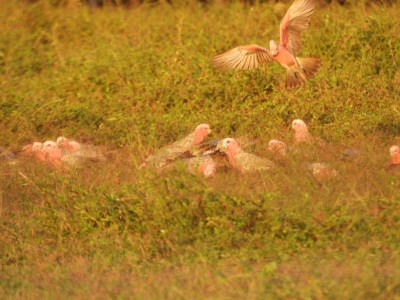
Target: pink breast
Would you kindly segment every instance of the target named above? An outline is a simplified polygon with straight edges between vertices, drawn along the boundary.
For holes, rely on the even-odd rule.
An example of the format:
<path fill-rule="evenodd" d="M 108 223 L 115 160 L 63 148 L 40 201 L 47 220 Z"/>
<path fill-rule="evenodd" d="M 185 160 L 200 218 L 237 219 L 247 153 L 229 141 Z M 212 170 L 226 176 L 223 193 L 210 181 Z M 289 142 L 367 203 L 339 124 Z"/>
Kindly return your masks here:
<path fill-rule="evenodd" d="M 289 66 L 294 65 L 295 63 L 294 55 L 285 48 L 280 45 L 278 47 L 279 52 L 278 53 L 274 58 L 275 60 L 281 64 Z"/>

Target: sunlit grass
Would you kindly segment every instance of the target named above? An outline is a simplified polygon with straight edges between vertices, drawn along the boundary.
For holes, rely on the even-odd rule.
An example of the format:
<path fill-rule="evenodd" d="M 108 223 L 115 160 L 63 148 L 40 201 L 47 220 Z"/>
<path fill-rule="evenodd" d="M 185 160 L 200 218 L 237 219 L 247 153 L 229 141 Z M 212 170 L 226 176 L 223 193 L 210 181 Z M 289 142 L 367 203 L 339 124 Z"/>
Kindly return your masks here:
<path fill-rule="evenodd" d="M 109 161 L 64 173 L 22 158 L 17 165 L 0 164 L 0 298 L 62 298 L 213 299 L 310 299 L 391 299 L 399 296 L 400 178 L 384 169 L 389 160 L 389 146 L 399 142 L 400 120 L 400 27 L 397 20 L 400 8 L 368 5 L 326 6 L 317 9 L 306 32 L 300 57 L 320 56 L 323 64 L 317 75 L 300 91 L 284 91 L 284 71 L 279 65 L 265 66 L 253 72 L 222 72 L 209 65 L 210 57 L 237 45 L 255 42 L 266 46 L 270 39 L 278 40 L 280 13 L 273 5 L 257 5 L 253 8 L 237 5 L 172 7 L 165 5 L 145 5 L 134 10 L 104 8 L 100 10 L 53 8 L 42 1 L 32 5 L 5 3 L 0 11 L 0 114 L 1 146 L 15 150 L 32 141 L 50 139 L 63 135 L 102 146 Z M 291 121 L 300 117 L 307 122 L 313 135 L 327 141 L 327 148 L 312 148 L 300 153 L 294 152 L 271 173 L 242 175 L 232 170 L 222 171 L 210 180 L 188 174 L 181 167 L 162 173 L 137 170 L 142 160 L 156 149 L 188 134 L 199 123 L 208 122 L 213 129 L 212 138 L 243 137 L 255 142 L 246 146 L 246 151 L 272 158 L 267 151 L 268 140 L 274 138 L 292 142 Z M 325 161 L 339 170 L 340 178 L 323 183 L 317 182 L 305 167 L 308 161 Z M 362 155 L 354 162 L 341 162 L 340 153 L 345 147 L 357 147 Z"/>

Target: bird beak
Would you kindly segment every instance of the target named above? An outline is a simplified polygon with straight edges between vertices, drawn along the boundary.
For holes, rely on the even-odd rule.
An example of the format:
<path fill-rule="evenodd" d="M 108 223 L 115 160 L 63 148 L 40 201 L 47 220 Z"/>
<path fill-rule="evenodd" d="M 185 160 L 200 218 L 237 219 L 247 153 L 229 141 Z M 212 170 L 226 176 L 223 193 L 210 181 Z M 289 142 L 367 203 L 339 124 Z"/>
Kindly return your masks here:
<path fill-rule="evenodd" d="M 217 144 L 216 149 L 217 150 L 221 151 L 224 147 L 223 146 L 223 141 L 222 140 Z"/>
<path fill-rule="evenodd" d="M 210 134 L 212 132 L 211 129 L 208 129 L 208 134 Z"/>

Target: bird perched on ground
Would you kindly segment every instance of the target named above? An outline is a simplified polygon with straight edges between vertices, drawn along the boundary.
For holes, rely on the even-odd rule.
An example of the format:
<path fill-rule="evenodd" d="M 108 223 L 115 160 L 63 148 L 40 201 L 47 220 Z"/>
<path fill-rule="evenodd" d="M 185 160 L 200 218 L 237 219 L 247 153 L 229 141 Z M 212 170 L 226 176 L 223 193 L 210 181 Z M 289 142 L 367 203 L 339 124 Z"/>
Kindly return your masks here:
<path fill-rule="evenodd" d="M 44 147 L 43 143 L 39 142 L 34 142 L 33 144 L 29 144 L 24 146 L 21 151 L 24 155 L 33 156 L 39 160 L 41 161 L 45 161 L 45 156 Z"/>
<path fill-rule="evenodd" d="M 292 128 L 295 132 L 294 138 L 294 142 L 297 144 L 301 144 L 302 143 L 320 147 L 325 148 L 327 147 L 327 143 L 324 140 L 313 137 L 309 131 L 308 132 L 308 128 L 306 124 L 303 120 L 299 119 L 295 119 L 292 123 Z"/>
<path fill-rule="evenodd" d="M 358 149 L 352 148 L 347 148 L 343 150 L 340 156 L 340 159 L 344 161 L 352 161 L 356 159 L 360 156 L 360 152 Z"/>
<path fill-rule="evenodd" d="M 309 165 L 308 164 L 308 168 L 312 173 L 314 177 L 314 178 L 321 182 L 326 180 L 331 179 L 338 177 L 339 173 L 339 172 L 327 164 L 325 163 L 313 163 Z"/>
<path fill-rule="evenodd" d="M 57 144 L 59 148 L 63 151 L 63 159 L 62 157 L 63 162 L 67 164 L 72 167 L 73 166 L 77 166 L 82 163 L 86 161 L 103 161 L 106 159 L 99 149 L 94 146 L 80 143 L 62 136 L 57 138 Z"/>
<path fill-rule="evenodd" d="M 390 147 L 390 151 L 391 161 L 390 165 L 388 166 L 388 170 L 391 171 L 400 171 L 400 146 L 394 145 Z"/>
<path fill-rule="evenodd" d="M 308 143 L 312 142 L 313 138 L 309 132 L 306 124 L 303 120 L 299 119 L 295 119 L 292 123 L 292 129 L 295 131 L 294 140 L 296 143 L 300 143 L 304 142 Z"/>
<path fill-rule="evenodd" d="M 145 159 L 145 161 L 141 164 L 140 168 L 147 167 L 153 167 L 157 169 L 165 166 L 169 163 L 176 160 L 178 158 L 183 158 L 185 155 L 188 156 L 192 155 L 211 132 L 210 126 L 207 124 L 200 124 L 195 128 L 194 132 L 182 139 L 177 141 L 170 145 L 164 147 L 158 150 L 152 155 Z"/>
<path fill-rule="evenodd" d="M 253 154 L 245 152 L 241 149 L 236 141 L 232 138 L 225 138 L 217 144 L 217 149 L 225 153 L 228 157 L 230 164 L 241 172 L 243 173 L 252 172 L 258 171 L 269 170 L 275 167 L 275 164 L 271 161 L 267 159 L 259 157 Z"/>
<path fill-rule="evenodd" d="M 193 174 L 200 174 L 204 175 L 204 177 L 208 178 L 213 176 L 216 172 L 217 165 L 216 163 L 210 155 L 202 155 L 202 156 L 187 158 L 188 159 L 183 159 L 183 162 L 186 166 L 189 172 Z"/>
<path fill-rule="evenodd" d="M 295 0 L 283 18 L 280 24 L 280 44 L 277 45 L 275 41 L 271 40 L 269 44 L 270 48 L 269 50 L 261 46 L 254 44 L 239 46 L 212 58 L 212 63 L 218 67 L 229 69 L 235 69 L 248 70 L 258 68 L 259 64 L 264 63 L 270 63 L 273 61 L 280 63 L 286 70 L 286 88 L 290 89 L 296 87 L 303 86 L 307 80 L 317 72 L 320 65 L 320 59 L 315 57 L 305 58 L 300 58 L 296 56 L 301 47 L 300 35 L 308 27 L 314 8 L 314 0 Z"/>
<path fill-rule="evenodd" d="M 62 158 L 63 154 L 61 149 L 57 146 L 56 142 L 52 141 L 45 141 L 43 144 L 43 148 L 45 159 L 45 161 L 56 167 L 60 167 L 62 163 Z"/>
<path fill-rule="evenodd" d="M 61 167 L 66 170 L 70 167 L 76 167 L 87 161 L 101 161 L 105 160 L 104 155 L 94 146 L 82 144 L 64 137 L 59 137 L 56 142 L 48 140 L 43 143 L 37 142 L 24 146 L 20 152 L 25 155 L 33 156 L 40 161 L 45 162 L 57 167 Z"/>
<path fill-rule="evenodd" d="M 74 152 L 80 149 L 81 149 L 82 145 L 76 141 L 72 140 L 69 139 L 63 136 L 61 136 L 57 138 L 56 142 L 59 147 L 69 151 L 72 152 Z"/>
<path fill-rule="evenodd" d="M 281 159 L 282 158 L 286 156 L 287 156 L 287 146 L 284 142 L 279 140 L 273 139 L 274 140 L 270 140 L 268 144 L 268 150 L 276 155 L 277 155 L 277 157 Z"/>

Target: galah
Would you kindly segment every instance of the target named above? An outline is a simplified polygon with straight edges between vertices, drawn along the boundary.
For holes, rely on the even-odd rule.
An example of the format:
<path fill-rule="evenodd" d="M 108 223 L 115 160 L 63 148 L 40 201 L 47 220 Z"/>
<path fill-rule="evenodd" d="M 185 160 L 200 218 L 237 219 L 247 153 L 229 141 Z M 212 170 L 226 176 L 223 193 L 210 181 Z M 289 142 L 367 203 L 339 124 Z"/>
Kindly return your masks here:
<path fill-rule="evenodd" d="M 204 177 L 208 178 L 213 176 L 216 172 L 217 165 L 216 163 L 210 155 L 204 155 L 200 156 L 194 157 L 183 159 L 183 161 L 187 168 L 190 173 L 195 174 L 202 174 Z"/>
<path fill-rule="evenodd" d="M 388 168 L 392 171 L 399 171 L 400 169 L 400 146 L 394 145 L 390 147 L 390 150 L 391 162 Z"/>
<path fill-rule="evenodd" d="M 36 158 L 41 161 L 45 161 L 46 160 L 46 156 L 43 143 L 37 142 L 32 143 L 34 144 L 29 144 L 24 146 L 20 152 L 24 155 L 32 156 Z"/>
<path fill-rule="evenodd" d="M 79 142 L 72 140 L 65 138 L 67 137 L 61 136 L 57 138 L 56 142 L 59 147 L 63 149 L 67 150 L 71 152 L 74 152 L 80 149 L 82 146 Z"/>
<path fill-rule="evenodd" d="M 91 145 L 82 144 L 76 141 L 67 138 L 62 136 L 57 138 L 57 144 L 63 151 L 63 161 L 71 166 L 76 166 L 81 163 L 87 160 L 94 161 L 104 161 L 105 159 L 104 155 L 95 147 Z"/>
<path fill-rule="evenodd" d="M 145 159 L 140 168 L 147 167 L 153 167 L 157 169 L 164 167 L 169 163 L 186 154 L 190 155 L 198 151 L 197 149 L 200 145 L 211 132 L 210 126 L 207 124 L 200 124 L 195 128 L 194 132 L 190 134 L 184 138 L 173 143 L 158 150 L 152 155 Z"/>
<path fill-rule="evenodd" d="M 239 46 L 219 55 L 212 57 L 213 64 L 220 68 L 247 70 L 258 68 L 259 64 L 268 63 L 275 61 L 281 64 L 286 70 L 286 88 L 290 89 L 304 85 L 306 81 L 316 73 L 320 65 L 320 59 L 315 57 L 305 58 L 300 58 L 296 56 L 301 47 L 301 42 L 300 38 L 301 34 L 308 26 L 315 6 L 313 0 L 295 0 L 281 21 L 280 26 L 280 43 L 278 44 L 272 40 L 269 43 L 270 49 L 254 44 Z"/>
<path fill-rule="evenodd" d="M 294 138 L 294 142 L 297 144 L 301 143 L 312 144 L 312 145 L 320 147 L 325 148 L 327 147 L 327 143 L 323 140 L 318 138 L 313 137 L 308 130 L 308 128 L 306 124 L 303 120 L 299 119 L 296 119 L 292 121 L 292 128 L 295 132 Z"/>
<path fill-rule="evenodd" d="M 347 148 L 343 150 L 341 154 L 340 159 L 344 161 L 350 161 L 354 160 L 360 156 L 360 151 L 358 149 L 352 148 Z"/>
<path fill-rule="evenodd" d="M 47 141 L 43 143 L 43 149 L 45 156 L 45 161 L 55 166 L 61 166 L 62 161 L 62 150 L 57 146 L 56 142 L 51 141 Z"/>
<path fill-rule="evenodd" d="M 32 153 L 34 156 L 35 157 L 41 161 L 45 161 L 45 156 L 44 147 L 43 143 L 39 142 L 34 142 L 34 143 L 30 145 L 26 145 L 22 150 L 29 154 Z"/>
<path fill-rule="evenodd" d="M 268 170 L 274 168 L 275 164 L 269 160 L 244 151 L 240 148 L 237 142 L 232 138 L 226 138 L 218 143 L 217 149 L 225 153 L 228 157 L 230 164 L 241 172 L 243 173 L 259 171 Z"/>
<path fill-rule="evenodd" d="M 209 156 L 213 159 L 219 170 L 227 171 L 230 167 L 231 167 L 226 154 L 217 149 L 218 143 L 223 140 L 221 139 L 215 139 L 213 140 L 204 142 L 195 149 L 192 154 L 194 156 Z"/>
<path fill-rule="evenodd" d="M 105 161 L 106 159 L 102 152 L 96 147 L 91 145 L 82 145 L 82 147 L 76 151 L 74 152 L 72 152 L 72 154 L 86 161 Z"/>
<path fill-rule="evenodd" d="M 286 143 L 283 143 L 285 142 L 279 140 L 273 139 L 274 140 L 270 140 L 268 144 L 268 150 L 273 153 L 277 155 L 278 155 L 279 158 L 283 158 L 283 157 L 287 156 L 287 151 L 288 149 Z"/>
<path fill-rule="evenodd" d="M 339 176 L 339 172 L 327 164 L 325 163 L 313 163 L 308 166 L 308 167 L 311 171 L 313 175 L 318 181 L 322 181 L 334 178 Z"/>
<path fill-rule="evenodd" d="M 308 130 L 306 123 L 303 120 L 299 119 L 295 119 L 292 123 L 292 129 L 295 131 L 294 140 L 296 143 L 307 142 L 307 143 L 312 142 L 313 139 L 311 135 Z"/>

